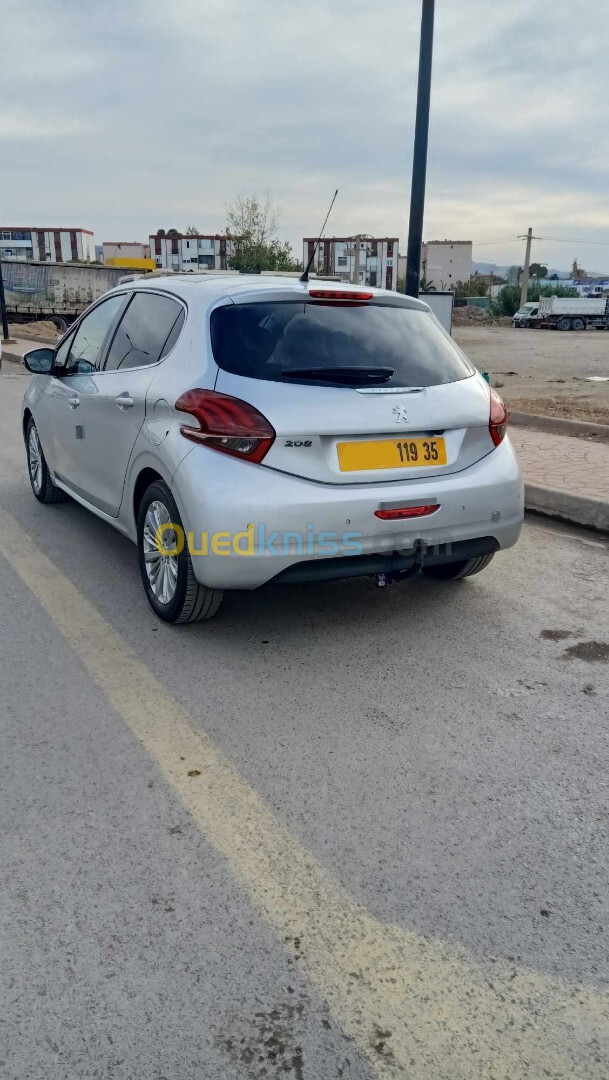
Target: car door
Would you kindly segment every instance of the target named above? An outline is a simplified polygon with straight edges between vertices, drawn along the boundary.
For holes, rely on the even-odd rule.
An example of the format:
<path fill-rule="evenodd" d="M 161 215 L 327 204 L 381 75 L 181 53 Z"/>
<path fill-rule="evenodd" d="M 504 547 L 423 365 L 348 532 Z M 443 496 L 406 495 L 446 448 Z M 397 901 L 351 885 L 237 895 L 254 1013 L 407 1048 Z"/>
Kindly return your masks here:
<path fill-rule="evenodd" d="M 84 437 L 87 403 L 96 390 L 91 377 L 99 368 L 105 347 L 128 300 L 128 293 L 112 295 L 101 301 L 81 318 L 73 331 L 65 337 L 56 351 L 53 370 L 35 404 L 34 417 L 46 458 L 55 476 L 74 491 L 79 494 L 79 479 L 86 470 L 87 448 Z"/>
<path fill-rule="evenodd" d="M 99 369 L 89 376 L 90 390 L 82 394 L 84 417 L 82 439 L 87 451 L 81 458 L 82 472 L 77 479 L 78 487 L 97 508 L 112 516 L 118 516 L 129 459 L 146 414 L 146 395 L 160 362 L 174 346 L 185 317 L 185 308 L 176 298 L 146 289 L 133 292 L 129 301 L 105 348 L 106 354 Z"/>

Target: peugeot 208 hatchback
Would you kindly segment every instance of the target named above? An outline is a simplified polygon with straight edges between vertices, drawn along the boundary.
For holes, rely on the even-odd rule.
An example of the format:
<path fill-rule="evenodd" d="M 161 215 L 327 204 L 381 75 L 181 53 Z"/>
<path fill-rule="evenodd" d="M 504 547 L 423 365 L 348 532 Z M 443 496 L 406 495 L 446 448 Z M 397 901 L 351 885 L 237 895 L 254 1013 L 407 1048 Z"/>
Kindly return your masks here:
<path fill-rule="evenodd" d="M 269 582 L 290 582 L 369 574 L 397 575 L 418 572 L 446 580 L 468 577 L 487 566 L 496 551 L 516 543 L 523 520 L 523 487 L 518 464 L 506 433 L 506 407 L 443 329 L 424 303 L 389 291 L 278 277 L 188 275 L 144 278 L 118 287 L 89 307 L 54 350 L 36 348 L 24 359 L 33 376 L 23 401 L 23 428 L 32 488 L 37 500 L 50 503 L 71 496 L 136 542 L 145 594 L 160 619 L 178 623 L 208 618 L 218 610 L 224 589 L 253 589 Z"/>

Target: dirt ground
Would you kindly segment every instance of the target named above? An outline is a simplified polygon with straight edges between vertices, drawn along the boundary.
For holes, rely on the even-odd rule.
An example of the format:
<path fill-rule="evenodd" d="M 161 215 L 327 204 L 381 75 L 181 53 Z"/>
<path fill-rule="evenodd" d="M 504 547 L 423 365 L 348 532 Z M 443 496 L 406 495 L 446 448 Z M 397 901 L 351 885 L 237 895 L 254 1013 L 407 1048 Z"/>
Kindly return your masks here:
<path fill-rule="evenodd" d="M 40 320 L 28 323 L 14 323 L 9 324 L 9 335 L 12 337 L 29 338 L 30 337 L 43 339 L 52 342 L 56 341 L 60 335 L 52 322 Z"/>
<path fill-rule="evenodd" d="M 490 372 L 492 381 L 512 410 L 605 423 L 609 423 L 609 382 L 586 382 L 587 376 L 609 376 L 609 333 L 605 331 L 567 332 L 515 329 L 510 326 L 472 324 L 453 326 L 453 337 L 480 370 Z"/>

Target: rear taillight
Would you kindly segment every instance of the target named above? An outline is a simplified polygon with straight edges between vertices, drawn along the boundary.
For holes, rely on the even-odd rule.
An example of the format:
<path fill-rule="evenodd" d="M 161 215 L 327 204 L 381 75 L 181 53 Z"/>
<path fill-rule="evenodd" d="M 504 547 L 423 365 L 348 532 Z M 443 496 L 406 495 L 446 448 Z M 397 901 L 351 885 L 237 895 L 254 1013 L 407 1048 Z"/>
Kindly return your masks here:
<path fill-rule="evenodd" d="M 194 388 L 181 395 L 175 405 L 176 410 L 190 414 L 197 420 L 199 427 L 181 425 L 180 430 L 184 437 L 230 455 L 258 463 L 262 461 L 273 443 L 276 433 L 267 419 L 252 405 L 242 400 L 210 390 Z"/>
<path fill-rule="evenodd" d="M 396 520 L 408 518 L 415 518 L 430 515 L 441 508 L 438 504 L 421 505 L 397 508 L 381 509 L 374 512 L 376 517 L 382 520 Z"/>
<path fill-rule="evenodd" d="M 491 386 L 490 391 L 490 410 L 489 429 L 491 437 L 495 446 L 499 445 L 505 436 L 506 432 L 509 414 L 505 404 L 499 394 Z"/>

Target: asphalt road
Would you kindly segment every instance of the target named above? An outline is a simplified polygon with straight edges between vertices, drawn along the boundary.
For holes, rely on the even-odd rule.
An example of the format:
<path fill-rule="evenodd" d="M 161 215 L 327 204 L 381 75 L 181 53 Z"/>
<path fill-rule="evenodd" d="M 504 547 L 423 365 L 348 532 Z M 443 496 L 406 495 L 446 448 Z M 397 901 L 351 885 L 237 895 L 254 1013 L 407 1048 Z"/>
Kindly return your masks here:
<path fill-rule="evenodd" d="M 133 546 L 75 504 L 41 507 L 29 492 L 17 410 L 26 378 L 5 366 L 0 376 L 0 594 L 2 598 L 0 728 L 0 1076 L 5 1080 L 186 1080 L 385 1078 L 605 1078 L 609 1073 L 608 914 L 609 544 L 600 537 L 530 521 L 520 543 L 474 580 L 450 585 L 420 579 L 381 590 L 362 580 L 233 594 L 216 621 L 176 630 L 157 623 L 143 599 Z"/>

